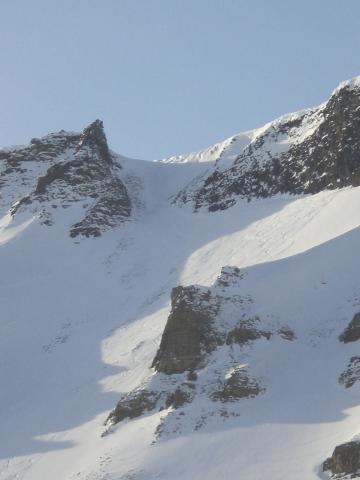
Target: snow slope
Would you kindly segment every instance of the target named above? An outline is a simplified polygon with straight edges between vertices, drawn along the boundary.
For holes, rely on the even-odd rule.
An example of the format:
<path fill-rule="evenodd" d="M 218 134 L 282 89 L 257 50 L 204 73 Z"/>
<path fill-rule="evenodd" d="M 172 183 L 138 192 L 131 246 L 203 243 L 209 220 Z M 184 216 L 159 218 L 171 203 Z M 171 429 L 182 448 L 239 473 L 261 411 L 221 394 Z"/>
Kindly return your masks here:
<path fill-rule="evenodd" d="M 133 218 L 97 238 L 69 237 L 66 209 L 51 227 L 39 223 L 35 213 L 27 210 L 12 218 L 6 212 L 0 221 L 1 306 L 0 337 L 0 480 L 151 480 L 249 479 L 254 480 L 308 480 L 325 478 L 320 466 L 337 445 L 360 435 L 359 383 L 347 389 L 337 381 L 352 356 L 357 354 L 357 342 L 344 345 L 337 338 L 360 308 L 358 245 L 360 241 L 360 187 L 351 187 L 308 195 L 278 195 L 270 198 L 239 202 L 231 209 L 210 213 L 172 205 L 168 199 L 206 171 L 215 159 L 206 155 L 203 161 L 145 162 L 119 157 L 122 178 L 132 202 Z M 233 415 L 225 418 L 211 400 L 202 398 L 177 413 L 172 411 L 152 412 L 114 426 L 106 436 L 104 422 L 122 394 L 146 384 L 155 376 L 151 366 L 169 313 L 171 289 L 178 285 L 212 285 L 225 265 L 239 266 L 244 276 L 236 288 L 239 294 L 252 297 L 254 311 L 260 316 L 289 326 L 297 337 L 290 343 L 277 338 L 262 339 L 241 349 L 238 357 L 263 383 L 267 391 L 255 398 L 242 399 L 230 408 Z M 154 431 L 165 416 L 176 430 L 158 438 Z M 225 366 L 227 359 L 220 349 L 218 361 Z M 192 428 L 198 419 L 204 420 L 198 429 Z"/>
<path fill-rule="evenodd" d="M 186 210 L 172 207 L 164 200 L 169 192 L 159 190 L 173 173 L 167 166 L 134 162 L 127 170 L 143 181 L 139 201 L 148 207 L 139 210 L 139 220 L 95 240 L 84 240 L 78 245 L 62 232 L 31 223 L 6 238 L 1 247 L 3 279 L 1 290 L 2 307 L 1 364 L 2 388 L 1 395 L 1 479 L 20 478 L 29 479 L 118 478 L 133 470 L 136 478 L 203 478 L 205 467 L 209 478 L 237 478 L 238 472 L 250 478 L 263 478 L 263 471 L 272 479 L 317 478 L 317 468 L 336 444 L 357 434 L 360 411 L 357 405 L 357 385 L 350 393 L 337 385 L 337 377 L 354 351 L 354 347 L 343 347 L 334 334 L 341 331 L 359 306 L 357 245 L 359 241 L 360 188 L 353 188 L 297 198 L 281 197 L 243 204 L 233 210 L 215 214 L 201 213 L 195 215 Z M 119 426 L 113 434 L 102 438 L 103 423 L 122 392 L 130 390 L 146 379 L 168 314 L 170 288 L 179 284 L 211 284 L 224 264 L 237 265 L 248 272 L 246 287 L 263 309 L 288 322 L 297 333 L 298 340 L 291 345 L 263 344 L 256 347 L 260 370 L 269 378 L 270 391 L 259 399 L 245 400 L 239 408 L 240 417 L 228 422 L 216 421 L 203 431 L 188 433 L 151 446 L 159 414 L 150 415 Z M 153 199 L 154 177 L 159 197 Z M 5 226 L 1 238 L 8 234 Z"/>

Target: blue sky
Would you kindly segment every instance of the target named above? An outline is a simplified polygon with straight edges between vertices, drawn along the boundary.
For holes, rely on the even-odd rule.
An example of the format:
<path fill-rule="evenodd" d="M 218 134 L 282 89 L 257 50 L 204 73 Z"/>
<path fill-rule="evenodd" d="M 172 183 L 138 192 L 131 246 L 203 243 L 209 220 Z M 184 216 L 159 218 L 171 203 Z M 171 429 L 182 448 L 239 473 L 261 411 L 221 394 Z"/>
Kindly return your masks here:
<path fill-rule="evenodd" d="M 200 149 L 240 131 L 257 127 L 284 113 L 319 104 L 326 99 L 340 81 L 360 74 L 360 0 L 247 0 L 0 0 L 1 27 L 0 32 L 0 146 L 29 142 L 31 137 L 62 129 L 80 130 L 96 118 L 103 119 L 111 148 L 130 157 L 153 159 Z"/>

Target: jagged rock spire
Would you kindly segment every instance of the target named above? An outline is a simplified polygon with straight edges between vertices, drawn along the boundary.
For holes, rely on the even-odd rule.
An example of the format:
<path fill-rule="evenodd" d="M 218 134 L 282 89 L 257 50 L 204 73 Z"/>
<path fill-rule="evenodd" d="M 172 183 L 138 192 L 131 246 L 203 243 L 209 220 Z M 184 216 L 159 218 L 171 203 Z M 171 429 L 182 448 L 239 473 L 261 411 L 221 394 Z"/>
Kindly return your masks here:
<path fill-rule="evenodd" d="M 78 150 L 87 145 L 98 150 L 103 160 L 107 161 L 108 163 L 112 163 L 112 159 L 108 145 L 107 140 L 104 129 L 103 123 L 100 119 L 96 119 L 96 120 L 86 127 L 81 134 L 80 139 L 78 146 Z"/>

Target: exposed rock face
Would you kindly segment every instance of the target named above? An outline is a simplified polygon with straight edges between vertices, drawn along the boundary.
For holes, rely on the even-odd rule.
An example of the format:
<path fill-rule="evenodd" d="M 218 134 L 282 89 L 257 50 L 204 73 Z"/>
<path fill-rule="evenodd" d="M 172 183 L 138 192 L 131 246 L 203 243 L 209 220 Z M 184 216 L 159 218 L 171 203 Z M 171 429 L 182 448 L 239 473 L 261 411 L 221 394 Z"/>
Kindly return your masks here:
<path fill-rule="evenodd" d="M 341 478 L 350 475 L 350 478 L 355 478 L 360 477 L 360 442 L 356 441 L 352 441 L 338 446 L 335 449 L 331 457 L 326 460 L 323 464 L 323 471 L 328 471 L 337 478 Z"/>
<path fill-rule="evenodd" d="M 356 313 L 346 329 L 344 331 L 339 337 L 339 340 L 345 343 L 353 342 L 359 340 L 360 338 L 360 313 Z"/>
<path fill-rule="evenodd" d="M 260 130 L 254 138 L 228 169 L 216 167 L 213 172 L 197 184 L 180 192 L 174 201 L 178 203 L 192 202 L 195 210 L 204 207 L 211 211 L 227 209 L 236 203 L 237 198 L 263 198 L 282 193 L 298 194 L 305 193 L 316 193 L 323 190 L 360 185 L 360 87 L 345 83 L 336 90 L 327 103 L 318 108 L 283 117 Z"/>
<path fill-rule="evenodd" d="M 192 401 L 193 396 L 189 391 L 185 391 L 185 390 L 179 387 L 177 387 L 175 391 L 167 395 L 165 406 L 167 408 L 171 407 L 175 409 L 179 408 Z"/>
<path fill-rule="evenodd" d="M 239 280 L 243 278 L 243 276 L 239 268 L 237 267 L 224 266 L 221 270 L 220 276 L 218 277 L 216 281 L 215 286 L 220 287 L 228 287 L 232 285 L 236 285 L 237 284 Z"/>
<path fill-rule="evenodd" d="M 103 231 L 116 226 L 131 216 L 131 202 L 126 188 L 119 176 L 120 166 L 114 162 L 108 147 L 102 123 L 99 119 L 83 130 L 80 136 L 64 136 L 68 140 L 56 141 L 56 147 L 50 149 L 51 154 L 56 154 L 45 174 L 39 177 L 32 193 L 24 196 L 9 210 L 14 215 L 30 207 L 35 211 L 39 211 L 39 216 L 44 224 L 51 225 L 54 220 L 54 208 L 67 208 L 74 204 L 80 205 L 86 211 L 81 219 L 73 224 L 70 230 L 70 234 L 73 238 L 79 235 L 88 236 L 100 236 Z M 42 144 L 41 140 L 36 140 L 34 144 L 38 150 Z M 61 148 L 72 146 L 65 156 Z M 45 152 L 50 151 L 45 141 Z"/>
<path fill-rule="evenodd" d="M 202 404 L 210 401 L 214 411 L 210 414 L 226 418 L 238 415 L 236 403 L 245 398 L 251 398 L 265 392 L 265 386 L 259 376 L 253 374 L 251 364 L 244 368 L 244 362 L 255 341 L 270 341 L 272 337 L 279 336 L 286 340 L 293 340 L 296 334 L 289 328 L 263 320 L 255 312 L 254 300 L 248 295 L 241 295 L 241 286 L 246 276 L 238 267 L 222 267 L 220 276 L 210 288 L 197 285 L 173 288 L 171 295 L 171 310 L 162 337 L 160 345 L 152 364 L 156 374 L 151 375 L 146 386 L 124 396 L 109 417 L 109 421 L 112 425 L 126 418 L 133 418 L 149 411 L 165 411 L 156 435 L 165 435 L 180 431 L 183 416 L 192 414 L 190 404 L 199 402 L 195 410 L 201 413 L 192 420 L 193 428 L 197 430 L 206 424 L 207 418 L 202 412 Z"/>
<path fill-rule="evenodd" d="M 222 389 L 216 392 L 212 396 L 213 400 L 219 400 L 223 402 L 233 402 L 243 398 L 255 397 L 266 390 L 261 386 L 258 381 L 250 377 L 247 372 L 243 368 L 239 368 L 232 372 L 230 376 L 225 379 Z"/>
<path fill-rule="evenodd" d="M 172 308 L 164 331 L 159 349 L 154 359 L 152 366 L 159 372 L 168 374 L 181 373 L 189 370 L 193 370 L 201 366 L 204 360 L 204 356 L 214 350 L 218 344 L 219 340 L 213 327 L 213 321 L 218 309 L 216 302 L 209 302 L 211 294 L 210 290 L 195 286 L 185 287 L 179 287 L 173 288 L 171 296 Z"/>
<path fill-rule="evenodd" d="M 88 209 L 85 216 L 81 221 L 76 223 L 71 227 L 70 236 L 75 237 L 81 235 L 88 237 L 95 237 L 100 236 L 103 231 L 117 226 L 130 217 L 131 213 L 131 203 L 125 186 L 120 179 L 114 176 L 104 182 L 103 189 L 94 205 Z"/>
<path fill-rule="evenodd" d="M 240 345 L 244 345 L 250 342 L 263 338 L 269 340 L 274 335 L 278 335 L 285 340 L 292 341 L 296 338 L 294 331 L 287 327 L 282 327 L 278 330 L 262 329 L 260 317 L 256 316 L 254 317 L 241 320 L 236 327 L 229 331 L 226 338 L 226 344 L 229 345 L 235 344 Z"/>
<path fill-rule="evenodd" d="M 235 343 L 241 345 L 262 338 L 270 339 L 273 334 L 280 334 L 283 338 L 294 339 L 294 334 L 291 330 L 284 327 L 278 331 L 271 331 L 262 328 L 259 316 L 247 317 L 237 322 L 234 328 L 228 330 L 217 321 L 215 321 L 220 310 L 226 303 L 230 303 L 242 305 L 245 300 L 235 295 L 230 298 L 226 292 L 228 288 L 234 286 L 242 279 L 242 275 L 237 267 L 223 267 L 221 274 L 216 281 L 212 289 L 198 286 L 177 287 L 172 290 L 171 299 L 172 308 L 161 341 L 160 346 L 152 364 L 156 371 L 168 374 L 176 374 L 195 370 L 203 367 L 209 354 L 219 346 L 225 344 L 230 345 Z"/>
<path fill-rule="evenodd" d="M 359 379 L 360 381 L 360 356 L 354 356 L 352 357 L 351 357 L 350 361 L 347 367 L 344 372 L 340 375 L 339 382 L 341 384 L 348 388 L 352 387 Z"/>
<path fill-rule="evenodd" d="M 98 119 L 84 129 L 82 134 L 77 148 L 80 150 L 86 146 L 90 147 L 92 152 L 96 152 L 99 157 L 103 159 L 103 161 L 112 164 L 112 159 L 105 134 L 103 126 L 103 122 Z"/>
<path fill-rule="evenodd" d="M 80 140 L 80 133 L 62 131 L 50 134 L 44 137 L 31 139 L 30 145 L 0 150 L 0 160 L 5 163 L 4 176 L 14 171 L 21 173 L 22 169 L 26 169 L 27 165 L 25 164 L 32 162 L 48 162 L 56 159 L 59 155 L 64 153 L 69 148 L 76 148 Z"/>
<path fill-rule="evenodd" d="M 153 391 L 145 389 L 140 390 L 136 390 L 125 395 L 121 398 L 116 406 L 109 415 L 105 423 L 114 425 L 122 421 L 127 418 L 131 419 L 136 418 L 148 412 L 155 410 L 159 411 L 170 408 L 177 409 L 191 402 L 194 394 L 187 384 L 182 386 L 178 386 L 174 391 Z"/>
<path fill-rule="evenodd" d="M 127 418 L 135 418 L 143 415 L 146 411 L 150 411 L 154 409 L 160 397 L 160 393 L 143 390 L 139 390 L 124 396 L 118 403 L 114 410 L 109 415 L 106 421 L 107 423 L 116 424 Z"/>
<path fill-rule="evenodd" d="M 229 345 L 235 343 L 240 345 L 262 338 L 270 339 L 272 332 L 264 330 L 257 328 L 257 323 L 259 323 L 260 318 L 256 317 L 241 321 L 240 324 L 229 332 L 226 339 L 226 343 Z"/>
<path fill-rule="evenodd" d="M 61 131 L 57 133 L 50 134 L 40 139 L 36 138 L 32 139 L 29 145 L 0 150 L 0 186 L 1 190 L 0 199 L 0 207 L 4 208 L 8 210 L 10 206 L 36 188 L 37 179 L 46 172 L 48 168 L 56 163 L 61 159 L 65 161 L 73 156 L 80 139 L 80 134 L 69 132 Z"/>

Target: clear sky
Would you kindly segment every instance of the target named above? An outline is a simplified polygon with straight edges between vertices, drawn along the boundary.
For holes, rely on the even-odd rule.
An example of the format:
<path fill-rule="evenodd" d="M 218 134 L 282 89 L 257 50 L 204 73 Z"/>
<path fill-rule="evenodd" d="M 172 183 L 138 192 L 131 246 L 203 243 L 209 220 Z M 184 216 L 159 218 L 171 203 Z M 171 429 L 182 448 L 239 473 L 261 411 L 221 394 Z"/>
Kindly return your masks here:
<path fill-rule="evenodd" d="M 96 118 L 103 119 L 111 148 L 127 156 L 148 159 L 154 159 L 196 150 L 210 145 L 240 131 L 257 127 L 284 113 L 316 105 L 325 100 L 340 81 L 360 74 L 360 0 L 49 0 L 0 0 L 0 146 L 27 143 L 31 137 L 62 129 L 78 131 Z"/>

